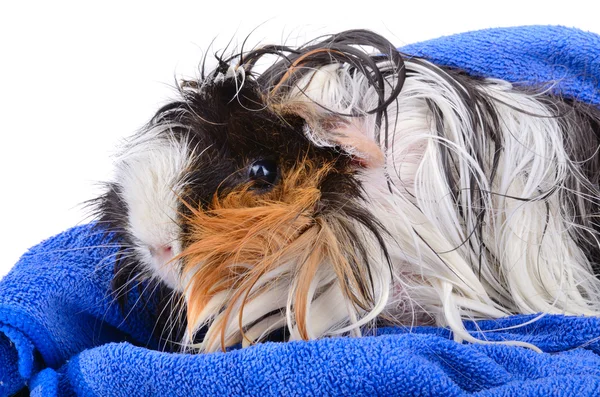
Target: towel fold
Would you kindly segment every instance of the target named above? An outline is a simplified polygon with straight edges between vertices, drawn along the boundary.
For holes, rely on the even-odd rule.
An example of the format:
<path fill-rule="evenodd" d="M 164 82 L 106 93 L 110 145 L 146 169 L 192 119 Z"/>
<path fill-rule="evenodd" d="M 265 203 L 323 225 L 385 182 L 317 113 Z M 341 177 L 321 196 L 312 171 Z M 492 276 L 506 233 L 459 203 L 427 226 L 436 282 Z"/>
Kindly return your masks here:
<path fill-rule="evenodd" d="M 536 316 L 518 316 L 466 324 L 476 337 L 493 341 L 516 340 L 533 343 L 545 352 L 540 354 L 524 348 L 497 344 L 485 345 L 458 344 L 452 341 L 449 330 L 430 327 L 380 329 L 375 336 L 360 338 L 333 338 L 310 342 L 268 343 L 225 353 L 194 355 L 159 352 L 152 332 L 154 319 L 149 315 L 153 300 L 130 300 L 137 304 L 122 312 L 110 296 L 109 289 L 116 247 L 91 224 L 71 229 L 32 248 L 0 282 L 0 396 L 9 395 L 27 386 L 33 396 L 133 396 L 298 395 L 383 395 L 387 396 L 418 395 L 456 396 L 461 395 L 499 396 L 504 395 L 600 395 L 600 319 L 549 315 L 523 326 Z M 600 36 L 564 27 L 533 26 L 486 30 L 445 37 L 404 47 L 402 52 L 427 58 L 437 63 L 462 69 L 476 76 L 502 78 L 516 83 L 536 86 L 554 80 L 553 92 L 600 106 Z"/>
<path fill-rule="evenodd" d="M 533 326 L 503 332 L 485 333 L 492 340 L 513 339 L 539 342 L 540 347 L 562 353 L 554 354 L 540 354 L 527 349 L 501 345 L 462 345 L 446 338 L 448 332 L 422 327 L 409 334 L 398 328 L 389 328 L 377 336 L 360 338 L 334 338 L 309 342 L 267 343 L 232 352 L 198 355 L 162 353 L 123 343 L 110 344 L 84 351 L 57 372 L 44 374 L 44 379 L 34 382 L 34 389 L 48 387 L 49 381 L 62 387 L 39 395 L 68 395 L 75 392 L 79 395 L 134 396 L 168 395 L 173 396 L 265 396 L 269 395 L 322 396 L 413 396 L 418 395 L 453 396 L 470 394 L 486 396 L 510 395 L 517 390 L 519 395 L 600 395 L 600 344 L 596 341 L 584 348 L 576 349 L 600 334 L 600 320 L 580 317 L 545 316 Z M 479 322 L 479 326 L 485 329 L 512 326 L 528 320 L 533 316 L 516 316 L 498 321 Z M 556 340 L 557 327 L 569 329 L 562 341 Z"/>
<path fill-rule="evenodd" d="M 181 396 L 265 396 L 269 395 L 314 396 L 448 396 L 469 395 L 494 396 L 511 395 L 530 396 L 539 395 L 574 396 L 579 395 L 600 396 L 600 343 L 596 340 L 600 334 L 600 320 L 580 317 L 546 316 L 530 326 L 501 331 L 478 334 L 491 340 L 518 340 L 537 342 L 542 349 L 561 353 L 542 354 L 523 348 L 501 345 L 462 345 L 448 339 L 449 333 L 444 330 L 426 327 L 415 328 L 411 334 L 400 328 L 386 328 L 376 336 L 359 338 L 334 338 L 308 342 L 267 343 L 236 351 L 201 355 L 162 353 L 124 343 L 113 343 L 84 351 L 58 371 L 46 370 L 32 384 L 33 395 L 47 396 L 61 395 L 145 396 L 158 395 Z M 479 322 L 478 326 L 483 330 L 504 328 L 524 323 L 534 316 L 515 316 L 507 319 Z"/>

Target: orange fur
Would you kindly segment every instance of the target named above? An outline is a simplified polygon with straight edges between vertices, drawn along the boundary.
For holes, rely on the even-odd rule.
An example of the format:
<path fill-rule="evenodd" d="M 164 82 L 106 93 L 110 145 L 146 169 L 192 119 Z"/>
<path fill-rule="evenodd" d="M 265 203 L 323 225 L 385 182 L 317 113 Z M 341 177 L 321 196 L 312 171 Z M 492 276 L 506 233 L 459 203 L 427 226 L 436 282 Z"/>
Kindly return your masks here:
<path fill-rule="evenodd" d="M 184 263 L 184 274 L 190 281 L 186 291 L 187 304 L 188 331 L 191 336 L 200 318 L 204 322 L 211 318 L 217 332 L 207 333 L 206 345 L 214 347 L 219 341 L 222 349 L 240 340 L 227 340 L 226 330 L 230 322 L 229 318 L 234 310 L 239 310 L 238 331 L 243 339 L 244 335 L 242 320 L 244 306 L 262 293 L 269 285 L 256 286 L 261 277 L 281 265 L 289 263 L 296 264 L 291 290 L 294 296 L 293 317 L 300 336 L 308 340 L 307 307 L 310 303 L 309 289 L 319 266 L 325 262 L 330 263 L 346 296 L 359 307 L 366 308 L 371 298 L 361 282 L 367 277 L 362 270 L 358 275 L 350 266 L 349 258 L 354 252 L 351 241 L 336 224 L 345 220 L 336 220 L 335 214 L 313 217 L 321 195 L 318 187 L 323 177 L 334 170 L 331 164 L 316 166 L 308 161 L 301 161 L 299 166 L 291 170 L 282 172 L 281 182 L 267 193 L 257 193 L 245 185 L 220 196 L 217 192 L 207 209 L 191 208 L 192 214 L 187 220 L 190 227 L 189 244 L 181 255 Z M 219 308 L 210 307 L 211 313 L 205 313 L 210 301 L 218 294 L 224 293 L 227 297 Z"/>
<path fill-rule="evenodd" d="M 283 182 L 268 193 L 262 195 L 249 190 L 249 185 L 230 192 L 220 199 L 216 194 L 208 210 L 194 209 L 189 221 L 191 226 L 190 245 L 182 254 L 186 265 L 185 271 L 195 271 L 191 279 L 188 303 L 188 321 L 191 326 L 213 296 L 220 291 L 233 291 L 230 301 L 234 302 L 242 296 L 247 300 L 254 285 L 259 278 L 284 259 L 284 249 L 312 224 L 311 214 L 320 196 L 317 184 L 330 167 L 326 166 L 320 170 L 315 170 L 313 165 L 306 162 L 295 170 L 283 175 Z M 222 324 L 223 332 L 226 324 Z M 196 271 L 196 265 L 200 265 Z"/>

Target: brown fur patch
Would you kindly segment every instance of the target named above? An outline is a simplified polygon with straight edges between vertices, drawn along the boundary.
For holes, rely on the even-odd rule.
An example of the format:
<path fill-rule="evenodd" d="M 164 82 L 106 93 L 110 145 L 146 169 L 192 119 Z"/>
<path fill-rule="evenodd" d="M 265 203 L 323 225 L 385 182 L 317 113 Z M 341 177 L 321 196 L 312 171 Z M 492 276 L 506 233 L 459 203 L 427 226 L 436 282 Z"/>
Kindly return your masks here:
<path fill-rule="evenodd" d="M 366 269 L 357 273 L 349 262 L 359 263 L 358 258 L 353 258 L 354 244 L 337 224 L 322 217 L 313 217 L 321 195 L 318 186 L 323 178 L 330 172 L 335 172 L 331 163 L 318 167 L 309 161 L 302 161 L 298 167 L 282 173 L 281 182 L 268 193 L 259 193 L 250 189 L 249 184 L 220 196 L 216 193 L 208 209 L 190 208 L 192 214 L 186 219 L 190 227 L 189 244 L 181 255 L 185 264 L 184 275 L 191 281 L 186 292 L 187 304 L 188 331 L 192 334 L 200 316 L 206 317 L 203 312 L 216 295 L 226 293 L 227 298 L 220 307 L 213 309 L 212 318 L 222 314 L 210 327 L 217 327 L 205 342 L 210 346 L 215 346 L 219 337 L 222 350 L 232 341 L 227 340 L 226 330 L 230 322 L 229 318 L 234 310 L 239 310 L 238 326 L 240 334 L 244 337 L 242 321 L 244 305 L 258 296 L 269 284 L 255 288 L 260 278 L 269 272 L 285 264 L 293 263 L 290 289 L 293 293 L 293 317 L 300 336 L 305 339 L 310 338 L 306 316 L 310 298 L 309 291 L 319 266 L 326 261 L 330 263 L 338 278 L 338 282 L 345 295 L 359 307 L 366 308 L 372 297 L 365 290 Z"/>
<path fill-rule="evenodd" d="M 244 302 L 249 298 L 250 292 L 260 277 L 283 261 L 290 259 L 285 249 L 313 224 L 312 212 L 320 197 L 320 193 L 317 187 L 320 180 L 331 169 L 330 165 L 317 170 L 310 162 L 305 162 L 293 171 L 282 174 L 282 182 L 270 192 L 262 194 L 252 191 L 248 185 L 233 191 L 220 198 L 216 193 L 208 210 L 192 209 L 192 214 L 188 221 L 191 227 L 191 232 L 189 238 L 192 242 L 182 254 L 186 265 L 184 271 L 194 271 L 190 288 L 186 293 L 188 297 L 188 321 L 191 327 L 211 298 L 221 291 L 232 291 L 230 303 L 242 298 Z M 226 324 L 222 325 L 224 333 Z"/>

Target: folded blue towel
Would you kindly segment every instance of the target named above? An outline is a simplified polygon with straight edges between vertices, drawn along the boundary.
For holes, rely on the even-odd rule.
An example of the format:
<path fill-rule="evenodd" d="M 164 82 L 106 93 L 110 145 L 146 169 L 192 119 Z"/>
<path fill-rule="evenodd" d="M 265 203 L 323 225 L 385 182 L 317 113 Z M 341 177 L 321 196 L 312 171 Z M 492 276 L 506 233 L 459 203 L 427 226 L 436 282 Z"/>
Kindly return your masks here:
<path fill-rule="evenodd" d="M 108 294 L 115 249 L 91 224 L 73 228 L 40 244 L 25 254 L 6 277 L 0 281 L 0 396 L 9 395 L 27 386 L 34 396 L 147 396 L 163 394 L 171 396 L 262 395 L 424 395 L 451 396 L 471 394 L 485 396 L 510 395 L 600 395 L 600 318 L 546 316 L 526 326 L 510 328 L 530 321 L 535 316 L 518 316 L 466 325 L 477 337 L 490 340 L 519 340 L 535 344 L 545 352 L 540 354 L 523 348 L 500 345 L 462 345 L 452 341 L 450 332 L 442 328 L 421 327 L 408 331 L 401 328 L 380 329 L 376 336 L 360 338 L 335 338 L 309 342 L 267 343 L 226 353 L 191 355 L 157 352 L 157 342 L 152 335 L 152 321 L 144 307 L 153 301 L 142 301 L 125 318 Z M 405 47 L 403 52 L 428 58 L 438 63 L 461 68 L 475 75 L 501 78 L 523 84 L 535 84 L 556 79 L 556 93 L 600 105 L 600 36 L 573 29 L 538 26 L 487 30 L 446 37 Z"/>

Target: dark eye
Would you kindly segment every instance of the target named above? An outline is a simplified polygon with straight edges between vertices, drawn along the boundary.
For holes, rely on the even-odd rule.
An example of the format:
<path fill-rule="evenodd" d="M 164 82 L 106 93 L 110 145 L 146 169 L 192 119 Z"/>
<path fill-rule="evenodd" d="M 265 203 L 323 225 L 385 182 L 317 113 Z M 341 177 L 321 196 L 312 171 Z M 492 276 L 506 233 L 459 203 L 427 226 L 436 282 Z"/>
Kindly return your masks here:
<path fill-rule="evenodd" d="M 250 166 L 248 174 L 250 180 L 255 181 L 255 187 L 259 188 L 263 188 L 270 187 L 276 182 L 278 174 L 278 168 L 276 162 L 272 160 L 265 159 L 256 161 Z"/>

